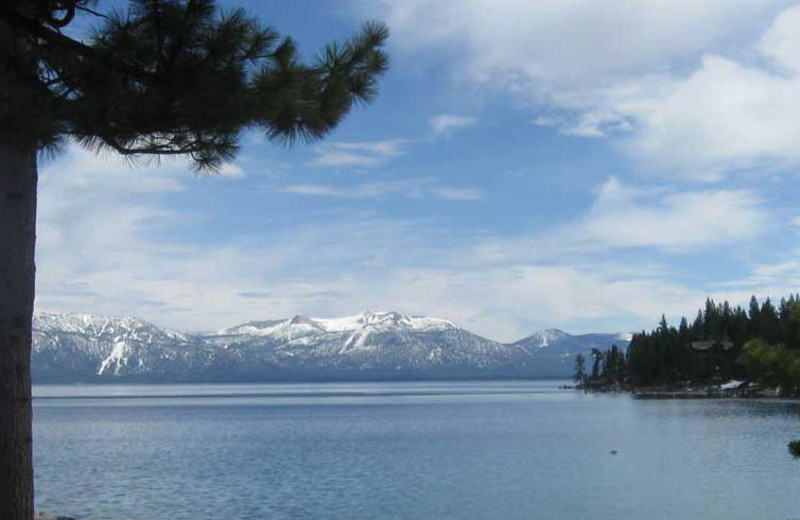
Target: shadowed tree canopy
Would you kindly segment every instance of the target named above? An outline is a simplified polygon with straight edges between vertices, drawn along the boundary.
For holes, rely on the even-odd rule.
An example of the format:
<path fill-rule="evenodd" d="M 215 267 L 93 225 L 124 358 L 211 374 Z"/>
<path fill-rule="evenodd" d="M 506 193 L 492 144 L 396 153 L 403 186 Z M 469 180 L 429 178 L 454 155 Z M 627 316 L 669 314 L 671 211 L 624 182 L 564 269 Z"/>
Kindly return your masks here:
<path fill-rule="evenodd" d="M 35 251 L 37 196 L 37 155 L 43 150 L 55 151 L 70 138 L 93 150 L 110 149 L 130 158 L 178 155 L 189 157 L 197 170 L 213 170 L 234 157 L 241 132 L 260 129 L 270 140 L 290 144 L 297 139 L 312 140 L 326 136 L 357 104 L 369 102 L 376 96 L 378 79 L 387 67 L 387 57 L 382 49 L 389 33 L 381 23 L 368 23 L 350 40 L 330 44 L 309 62 L 301 61 L 294 41 L 265 26 L 239 9 L 222 12 L 213 0 L 130 0 L 127 11 L 103 12 L 102 3 L 89 0 L 0 0 L 0 292 L 0 520 L 29 520 L 33 517 L 32 418 L 30 373 L 31 327 L 35 289 Z M 70 26 L 75 20 L 92 21 L 95 29 L 78 39 Z"/>
<path fill-rule="evenodd" d="M 380 50 L 388 35 L 385 25 L 369 22 L 349 41 L 327 45 L 309 64 L 299 60 L 295 41 L 263 25 L 240 8 L 222 13 L 214 0 L 132 0 L 128 11 L 105 14 L 96 11 L 96 2 L 88 0 L 4 0 L 0 12 L 3 75 L 7 76 L 0 101 L 0 139 L 5 142 L 33 139 L 39 148 L 58 146 L 67 135 L 92 148 L 108 148 L 129 156 L 158 155 L 188 155 L 199 168 L 213 168 L 234 156 L 241 131 L 252 128 L 263 130 L 270 139 L 292 143 L 296 138 L 317 139 L 333 129 L 356 103 L 372 101 L 377 92 L 377 78 L 387 68 L 387 56 Z M 78 14 L 97 18 L 99 25 L 83 42 L 66 36 L 63 30 Z"/>

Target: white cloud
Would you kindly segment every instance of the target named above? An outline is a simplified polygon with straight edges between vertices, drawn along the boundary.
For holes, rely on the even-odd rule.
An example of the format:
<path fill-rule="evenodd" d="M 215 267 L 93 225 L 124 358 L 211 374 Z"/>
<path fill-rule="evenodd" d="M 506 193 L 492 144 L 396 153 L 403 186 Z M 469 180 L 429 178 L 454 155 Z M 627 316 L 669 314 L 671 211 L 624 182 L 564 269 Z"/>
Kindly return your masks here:
<path fill-rule="evenodd" d="M 675 83 L 669 92 L 647 104 L 630 107 L 627 113 L 636 120 L 637 130 L 631 137 L 629 149 L 643 159 L 654 160 L 660 169 L 674 170 L 685 176 L 712 181 L 733 170 L 783 162 L 796 163 L 800 160 L 800 77 L 744 65 L 718 56 L 705 56 L 700 67 L 688 77 Z"/>
<path fill-rule="evenodd" d="M 787 0 L 640 0 L 634 4 L 625 0 L 609 0 L 602 2 L 590 0 L 495 0 L 489 6 L 484 0 L 466 0 L 459 2 L 440 0 L 408 0 L 401 2 L 381 0 L 380 11 L 393 30 L 395 44 L 403 48 L 423 50 L 433 45 L 454 48 L 455 52 L 468 54 L 468 68 L 474 77 L 488 80 L 488 76 L 532 77 L 560 83 L 580 82 L 592 77 L 601 81 L 611 75 L 642 67 L 649 67 L 701 51 L 716 43 L 728 41 L 737 35 L 758 26 L 758 19 L 778 6 L 787 5 Z"/>
<path fill-rule="evenodd" d="M 376 286 L 377 295 L 386 301 L 393 301 L 402 309 L 416 309 L 422 313 L 449 317 L 460 325 L 491 338 L 503 341 L 515 341 L 539 328 L 556 326 L 575 331 L 577 323 L 586 332 L 586 323 L 614 320 L 616 327 L 635 326 L 652 323 L 660 313 L 677 314 L 693 307 L 705 297 L 699 291 L 660 279 L 636 276 L 621 279 L 605 274 L 605 265 L 601 263 L 590 266 L 531 264 L 497 267 L 464 264 L 455 260 L 451 266 L 437 268 L 396 270 L 391 279 Z"/>
<path fill-rule="evenodd" d="M 224 163 L 219 169 L 218 174 L 224 177 L 235 179 L 243 178 L 247 177 L 243 169 L 235 164 L 231 163 Z"/>
<path fill-rule="evenodd" d="M 482 191 L 474 189 L 442 186 L 429 179 L 411 179 L 357 184 L 351 186 L 311 184 L 300 184 L 284 186 L 278 190 L 287 193 L 302 195 L 351 199 L 379 199 L 391 196 L 397 196 L 410 199 L 431 198 L 456 201 L 476 201 L 482 197 Z"/>
<path fill-rule="evenodd" d="M 352 142 L 330 142 L 318 145 L 315 149 L 317 157 L 310 163 L 314 166 L 345 167 L 373 167 L 383 164 L 391 159 L 404 155 L 409 141 L 400 139 L 388 140 Z"/>
<path fill-rule="evenodd" d="M 252 319 L 276 318 L 301 313 L 325 317 L 391 307 L 403 312 L 445 317 L 490 338 L 512 341 L 538 328 L 556 326 L 581 333 L 596 329 L 649 327 L 662 311 L 673 317 L 690 311 L 705 298 L 707 288 L 686 285 L 671 268 L 660 264 L 646 264 L 625 254 L 610 255 L 610 259 L 585 254 L 587 250 L 613 250 L 623 247 L 653 247 L 676 251 L 702 247 L 694 235 L 726 244 L 752 238 L 765 218 L 758 200 L 747 193 L 727 190 L 683 192 L 661 188 L 636 188 L 611 179 L 597 190 L 595 202 L 581 218 L 540 235 L 495 241 L 501 255 L 484 254 L 474 235 L 452 234 L 438 222 L 382 220 L 369 213 L 331 215 L 278 226 L 268 234 L 238 238 L 233 243 L 164 240 L 164 231 L 180 234 L 198 215 L 174 212 L 173 198 L 210 179 L 196 179 L 179 163 L 166 162 L 158 168 L 133 170 L 73 148 L 66 155 L 42 170 L 37 307 L 41 310 L 90 312 L 140 316 L 160 324 L 186 330 L 213 329 Z M 421 196 L 471 200 L 471 191 L 444 187 L 424 178 L 415 188 Z M 776 281 L 794 265 L 768 272 Z"/>
<path fill-rule="evenodd" d="M 171 199 L 194 186 L 214 179 L 195 179 L 180 163 L 164 163 L 160 168 L 134 170 L 72 148 L 66 155 L 42 171 L 37 308 L 41 310 L 90 312 L 139 316 L 163 325 L 189 330 L 212 329 L 252 319 L 282 317 L 300 313 L 330 317 L 367 309 L 393 307 L 403 312 L 448 317 L 479 333 L 496 339 L 514 340 L 538 327 L 559 326 L 583 332 L 592 320 L 619 325 L 649 321 L 661 311 L 681 307 L 702 297 L 693 290 L 665 281 L 668 273 L 618 262 L 574 262 L 569 259 L 520 259 L 513 265 L 500 265 L 472 254 L 472 237 L 449 234 L 446 228 L 423 221 L 393 221 L 362 214 L 315 219 L 274 229 L 271 234 L 238 239 L 232 244 L 186 242 L 179 244 L 163 239 L 161 231 L 180 232 L 194 216 L 173 213 Z M 469 199 L 471 194 L 445 190 L 439 196 Z M 429 197 L 441 186 L 425 184 Z"/>
<path fill-rule="evenodd" d="M 437 136 L 450 136 L 456 131 L 473 126 L 477 123 L 477 118 L 469 116 L 463 116 L 447 114 L 444 114 L 433 117 L 430 121 L 431 131 Z"/>
<path fill-rule="evenodd" d="M 565 134 L 586 137 L 624 137 L 625 149 L 641 160 L 648 170 L 700 180 L 717 180 L 728 172 L 768 165 L 777 167 L 800 163 L 800 31 L 800 7 L 792 0 L 678 0 L 606 1 L 496 0 L 489 9 L 484 1 L 449 2 L 434 0 L 385 1 L 380 2 L 380 13 L 388 19 L 398 49 L 410 53 L 441 49 L 464 83 L 509 93 L 531 110 L 544 112 L 533 121 L 539 125 L 555 125 Z"/>
<path fill-rule="evenodd" d="M 782 66 L 788 71 L 795 72 L 800 71 L 800 38 L 797 34 L 797 27 L 800 22 L 800 7 L 795 7 L 786 10 L 777 17 L 770 28 L 763 36 L 758 46 L 761 53 Z"/>
<path fill-rule="evenodd" d="M 768 227 L 770 220 L 761 200 L 746 190 L 705 190 L 685 191 L 663 188 L 642 189 L 626 186 L 615 178 L 611 178 L 598 188 L 594 204 L 585 214 L 566 224 L 552 228 L 543 233 L 487 241 L 475 247 L 474 253 L 483 260 L 494 262 L 518 262 L 522 259 L 541 258 L 551 259 L 570 254 L 580 254 L 629 248 L 650 248 L 671 253 L 684 253 L 727 245 L 749 243 L 758 238 Z"/>
<path fill-rule="evenodd" d="M 721 283 L 711 294 L 717 301 L 728 300 L 734 305 L 747 306 L 750 297 L 754 295 L 762 302 L 768 297 L 772 298 L 773 302 L 777 303 L 781 298 L 800 293 L 800 249 L 781 253 L 782 260 L 774 263 L 757 263 L 751 266 L 748 274 L 741 279 Z"/>
<path fill-rule="evenodd" d="M 753 287 L 783 287 L 782 291 L 786 291 L 795 288 L 800 287 L 800 259 L 796 253 L 789 255 L 790 259 L 774 264 L 758 264 L 753 267 L 749 276 L 742 280 L 726 284 L 730 286 Z"/>
<path fill-rule="evenodd" d="M 766 227 L 767 217 L 760 200 L 747 191 L 721 190 L 710 190 L 679 192 L 638 193 L 625 187 L 616 179 L 612 178 L 600 188 L 596 202 L 589 214 L 573 230 L 578 240 L 597 243 L 609 247 L 659 247 L 669 249 L 677 249 L 697 247 L 704 248 L 725 244 L 747 242 L 757 237 Z"/>
<path fill-rule="evenodd" d="M 476 189 L 455 188 L 445 187 L 436 187 L 431 191 L 435 197 L 446 200 L 461 201 L 473 201 L 480 200 L 483 195 L 481 191 Z"/>
<path fill-rule="evenodd" d="M 384 184 L 366 184 L 350 188 L 343 188 L 334 186 L 314 184 L 300 184 L 298 185 L 290 185 L 282 188 L 279 190 L 290 194 L 328 197 L 360 199 L 361 198 L 376 198 L 384 196 L 391 191 L 395 191 L 391 187 Z"/>

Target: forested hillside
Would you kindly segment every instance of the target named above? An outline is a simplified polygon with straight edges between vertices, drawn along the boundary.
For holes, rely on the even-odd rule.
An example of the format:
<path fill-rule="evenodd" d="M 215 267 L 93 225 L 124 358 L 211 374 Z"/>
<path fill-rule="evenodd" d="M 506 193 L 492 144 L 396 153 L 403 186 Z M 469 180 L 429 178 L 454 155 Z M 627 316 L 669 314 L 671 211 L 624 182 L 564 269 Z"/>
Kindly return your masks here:
<path fill-rule="evenodd" d="M 728 302 L 716 303 L 709 298 L 691 323 L 684 317 L 677 327 L 669 325 L 663 316 L 658 328 L 650 332 L 634 334 L 628 350 L 625 376 L 606 377 L 610 380 L 621 380 L 634 386 L 658 385 L 684 381 L 703 383 L 721 382 L 733 379 L 749 380 L 773 387 L 780 387 L 785 394 L 797 394 L 800 389 L 800 296 L 794 295 L 781 299 L 777 307 L 767 298 L 761 305 L 753 295 L 747 310 L 740 306 L 732 307 Z"/>

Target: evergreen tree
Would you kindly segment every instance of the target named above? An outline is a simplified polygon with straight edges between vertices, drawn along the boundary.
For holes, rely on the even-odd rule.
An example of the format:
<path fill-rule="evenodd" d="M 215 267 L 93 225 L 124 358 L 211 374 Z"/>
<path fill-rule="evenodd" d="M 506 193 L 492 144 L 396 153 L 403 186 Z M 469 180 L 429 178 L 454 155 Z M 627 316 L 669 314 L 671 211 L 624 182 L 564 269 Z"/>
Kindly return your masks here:
<path fill-rule="evenodd" d="M 709 339 L 720 339 L 721 333 L 721 324 L 718 309 L 712 299 L 708 298 L 705 305 L 705 310 L 703 314 L 704 330 L 704 336 Z"/>
<path fill-rule="evenodd" d="M 661 321 L 660 319 L 658 330 L 660 334 L 667 334 L 669 330 L 669 327 L 666 318 L 664 314 L 662 314 Z"/>
<path fill-rule="evenodd" d="M 761 308 L 759 320 L 759 331 L 762 338 L 769 343 L 774 344 L 778 342 L 781 336 L 780 332 L 781 326 L 779 317 L 770 299 L 767 298 Z"/>
<path fill-rule="evenodd" d="M 704 323 L 702 311 L 698 310 L 698 312 L 692 326 L 692 337 L 695 339 L 699 339 L 703 337 L 704 331 Z"/>
<path fill-rule="evenodd" d="M 354 105 L 374 99 L 378 78 L 387 68 L 387 57 L 381 49 L 387 37 L 386 27 L 372 22 L 348 42 L 330 44 L 311 64 L 299 60 L 295 41 L 263 26 L 240 9 L 222 15 L 213 0 L 131 0 L 128 12 L 98 13 L 92 0 L 1 0 L 0 5 L 0 284 L 3 288 L 0 315 L 0 520 L 31 520 L 33 512 L 30 363 L 37 183 L 37 153 L 55 150 L 70 138 L 93 150 L 111 150 L 131 158 L 183 155 L 199 170 L 212 171 L 234 156 L 241 131 L 260 128 L 270 140 L 287 143 L 322 138 L 344 118 Z M 85 40 L 71 38 L 64 29 L 79 18 L 93 18 L 99 27 Z"/>
<path fill-rule="evenodd" d="M 777 310 L 768 298 L 760 305 L 755 297 L 751 298 L 749 313 L 740 306 L 733 308 L 727 301 L 717 304 L 707 298 L 704 308 L 700 310 L 692 326 L 683 318 L 678 329 L 669 327 L 663 314 L 656 329 L 649 333 L 643 332 L 634 336 L 629 347 L 626 365 L 626 375 L 634 385 L 661 384 L 690 379 L 699 383 L 735 379 L 749 379 L 762 382 L 768 386 L 780 386 L 788 395 L 800 394 L 800 301 L 793 295 L 782 300 Z M 708 340 L 720 342 L 715 346 L 693 349 L 692 342 Z"/>
<path fill-rule="evenodd" d="M 688 324 L 687 317 L 682 317 L 679 326 L 679 334 L 682 340 L 687 340 L 690 336 L 690 330 Z"/>
<path fill-rule="evenodd" d="M 593 360 L 592 371 L 592 380 L 596 380 L 599 379 L 601 370 L 601 364 L 603 360 L 603 353 L 599 349 L 593 348 L 591 350 L 591 356 Z"/>
<path fill-rule="evenodd" d="M 586 359 L 583 353 L 578 353 L 575 359 L 574 380 L 577 383 L 584 383 L 587 377 L 586 370 Z"/>
<path fill-rule="evenodd" d="M 624 382 L 626 375 L 626 370 L 625 355 L 616 345 L 612 345 L 612 347 L 606 351 L 603 357 L 603 368 L 601 378 L 610 383 L 619 383 Z"/>
<path fill-rule="evenodd" d="M 760 334 L 760 313 L 761 315 L 760 307 L 758 301 L 754 294 L 751 298 L 749 305 L 749 310 L 748 314 L 749 320 L 749 335 L 752 337 L 758 337 Z"/>
<path fill-rule="evenodd" d="M 789 310 L 785 323 L 784 330 L 784 342 L 789 348 L 800 349 L 800 302 L 796 299 L 792 299 L 788 302 Z"/>

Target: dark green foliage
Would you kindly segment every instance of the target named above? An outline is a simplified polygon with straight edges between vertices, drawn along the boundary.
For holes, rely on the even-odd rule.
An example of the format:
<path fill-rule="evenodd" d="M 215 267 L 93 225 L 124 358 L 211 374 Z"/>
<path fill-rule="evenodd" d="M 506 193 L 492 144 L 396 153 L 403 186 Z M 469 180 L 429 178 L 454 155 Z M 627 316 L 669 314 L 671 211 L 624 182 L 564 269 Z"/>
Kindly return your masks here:
<path fill-rule="evenodd" d="M 291 143 L 297 138 L 318 139 L 335 127 L 355 104 L 371 101 L 377 93 L 377 79 L 387 68 L 387 57 L 381 49 L 388 35 L 385 25 L 370 22 L 350 41 L 330 44 L 311 63 L 300 62 L 294 41 L 261 24 L 240 9 L 222 13 L 214 0 L 131 0 L 127 12 L 98 14 L 89 0 L 3 0 L 0 13 L 0 73 L 4 78 L 0 103 L 0 141 L 7 142 L 22 139 L 43 148 L 54 146 L 67 135 L 94 149 L 108 148 L 130 157 L 170 155 L 189 155 L 198 168 L 215 168 L 235 154 L 240 131 L 250 128 L 262 129 L 270 139 Z M 71 39 L 60 30 L 78 16 L 96 18 L 101 24 L 85 42 Z"/>
<path fill-rule="evenodd" d="M 591 374 L 586 373 L 586 356 L 582 353 L 577 355 L 575 361 L 575 367 L 574 380 L 584 385 L 599 388 L 624 384 L 628 378 L 628 369 L 626 353 L 615 345 L 604 352 L 596 348 L 590 349 L 590 356 L 592 360 L 592 367 Z"/>
<path fill-rule="evenodd" d="M 582 353 L 578 353 L 575 359 L 575 363 L 574 380 L 577 383 L 583 383 L 587 380 L 586 367 L 586 361 L 585 357 Z"/>
<path fill-rule="evenodd" d="M 755 339 L 750 341 L 744 346 L 740 361 L 745 367 L 749 376 L 769 387 L 780 388 L 785 395 L 800 395 L 800 349 L 789 349 L 782 345 L 773 346 L 760 339 Z"/>
<path fill-rule="evenodd" d="M 627 360 L 624 352 L 614 344 L 610 349 L 606 351 L 603 357 L 604 361 L 602 375 L 601 377 L 608 383 L 624 383 L 627 378 Z"/>
<path fill-rule="evenodd" d="M 800 459 L 800 440 L 794 440 L 796 441 L 792 441 L 788 444 L 788 448 L 790 453 L 794 458 L 799 459 Z"/>
<path fill-rule="evenodd" d="M 593 361 L 592 368 L 592 374 L 591 376 L 592 380 L 597 380 L 600 376 L 600 367 L 604 357 L 602 352 L 595 348 L 591 348 L 591 357 Z"/>
<path fill-rule="evenodd" d="M 699 383 L 718 382 L 733 379 L 745 379 L 759 382 L 771 387 L 780 387 L 785 394 L 800 394 L 800 298 L 794 295 L 782 299 L 777 310 L 768 298 L 761 306 L 755 296 L 751 298 L 748 312 L 740 307 L 732 308 L 728 302 L 717 304 L 709 298 L 692 325 L 684 317 L 677 329 L 669 326 L 663 316 L 658 328 L 650 333 L 644 332 L 634 335 L 628 350 L 629 374 L 632 383 L 636 385 L 667 384 L 680 381 L 693 381 Z M 715 341 L 715 347 L 704 350 L 692 347 L 692 342 Z"/>

